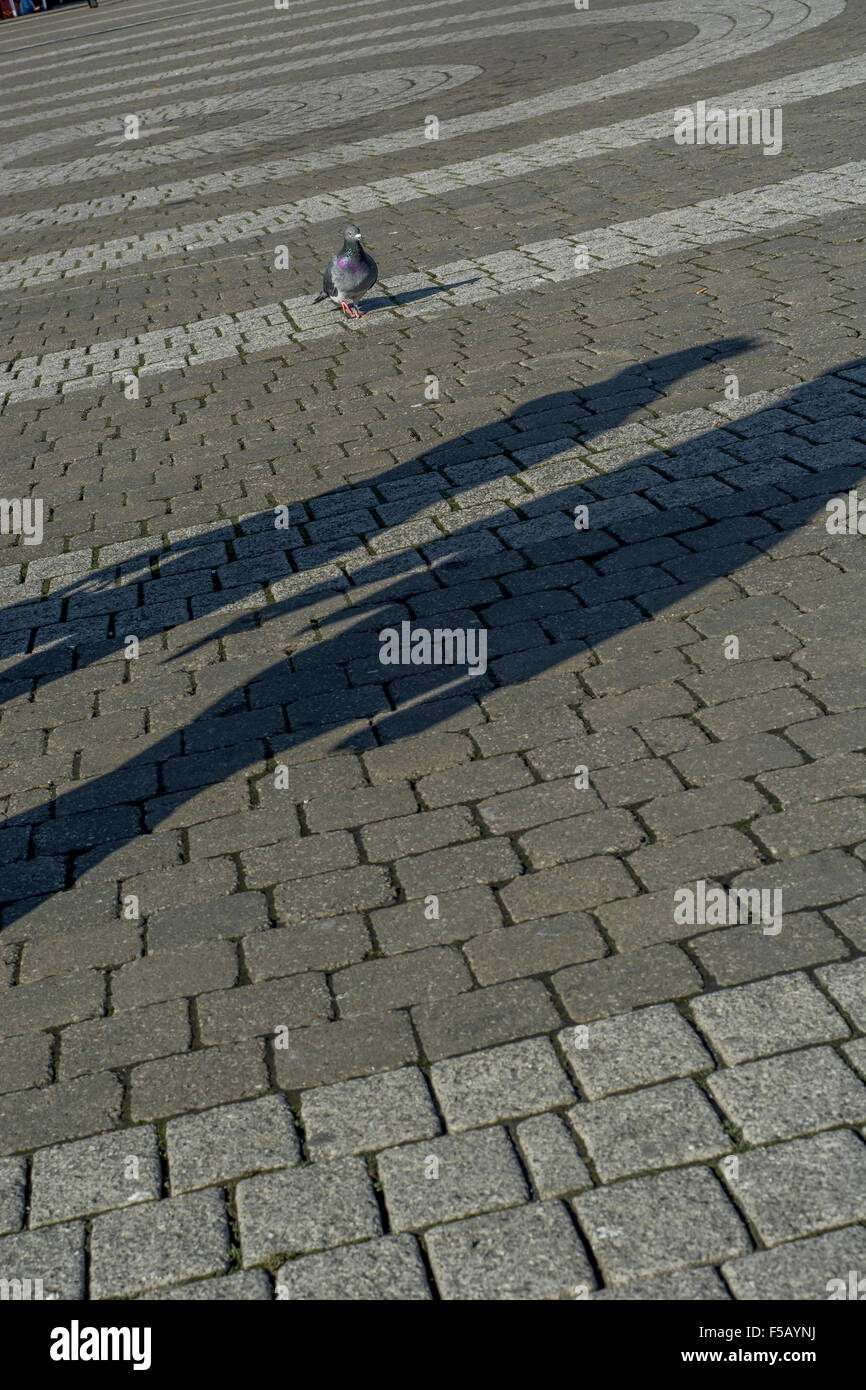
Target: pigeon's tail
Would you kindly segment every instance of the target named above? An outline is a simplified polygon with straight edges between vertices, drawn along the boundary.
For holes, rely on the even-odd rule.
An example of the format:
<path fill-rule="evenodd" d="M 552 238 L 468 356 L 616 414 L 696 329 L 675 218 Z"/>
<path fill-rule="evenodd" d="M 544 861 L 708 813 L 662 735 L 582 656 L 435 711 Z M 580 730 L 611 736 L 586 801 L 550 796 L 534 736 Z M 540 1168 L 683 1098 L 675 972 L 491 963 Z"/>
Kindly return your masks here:
<path fill-rule="evenodd" d="M 324 290 L 311 302 L 315 304 L 329 297 Z"/>

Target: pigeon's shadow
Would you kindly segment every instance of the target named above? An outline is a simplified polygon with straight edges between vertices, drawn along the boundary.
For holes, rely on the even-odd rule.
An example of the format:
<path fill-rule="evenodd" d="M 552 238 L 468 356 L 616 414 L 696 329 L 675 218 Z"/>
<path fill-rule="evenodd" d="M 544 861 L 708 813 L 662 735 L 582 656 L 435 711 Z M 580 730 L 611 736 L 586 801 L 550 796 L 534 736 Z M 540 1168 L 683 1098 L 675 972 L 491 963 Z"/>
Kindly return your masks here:
<path fill-rule="evenodd" d="M 164 546 L 155 541 L 151 554 L 74 579 L 52 581 L 48 598 L 5 606 L 0 649 L 0 705 L 32 712 L 44 698 L 48 754 L 58 724 L 61 748 L 71 747 L 67 712 L 50 694 L 52 683 L 73 675 L 73 692 L 102 690 L 99 709 L 127 707 L 122 694 L 142 678 L 146 708 L 168 699 L 164 737 L 145 733 L 111 772 L 86 776 L 89 759 L 103 737 L 100 717 L 83 717 L 81 776 L 52 792 L 16 792 L 36 785 L 29 742 L 17 756 L 7 744 L 0 794 L 14 797 L 3 835 L 0 902 L 4 927 L 93 874 L 111 857 L 114 883 L 137 870 L 123 865 L 125 847 L 181 813 L 186 802 L 235 773 L 260 768 L 322 736 L 329 748 L 369 748 L 443 725 L 461 728 L 485 719 L 477 701 L 498 688 L 597 661 L 597 646 L 669 610 L 680 619 L 707 605 L 706 586 L 766 557 L 821 513 L 827 500 L 857 486 L 866 471 L 866 448 L 838 443 L 837 417 L 866 417 L 866 362 L 849 362 L 764 409 L 717 416 L 718 424 L 677 444 L 659 421 L 659 444 L 636 442 L 613 461 L 600 439 L 690 371 L 728 362 L 753 344 L 730 338 L 625 369 L 597 387 L 552 393 L 401 464 L 293 505 L 287 531 L 270 510 Z M 474 677 L 457 667 L 382 666 L 379 633 L 407 620 L 416 626 L 487 630 L 488 668 Z M 195 716 L 184 722 L 184 697 L 159 692 L 181 647 L 189 656 L 204 644 L 212 652 L 187 663 L 199 690 L 190 697 Z M 116 661 L 129 633 L 159 641 L 162 667 Z M 578 712 L 592 704 L 575 676 L 572 706 Z M 590 529 L 575 529 L 575 507 L 589 506 Z M 58 643 L 61 623 L 86 635 Z M 64 927 L 63 897 L 47 908 Z"/>
<path fill-rule="evenodd" d="M 482 277 L 476 276 L 465 280 L 441 285 L 424 286 L 398 293 L 388 297 L 378 296 L 374 298 L 366 297 L 364 303 L 366 312 L 376 309 L 386 308 L 405 305 L 420 300 L 437 296 L 465 286 L 477 283 Z"/>

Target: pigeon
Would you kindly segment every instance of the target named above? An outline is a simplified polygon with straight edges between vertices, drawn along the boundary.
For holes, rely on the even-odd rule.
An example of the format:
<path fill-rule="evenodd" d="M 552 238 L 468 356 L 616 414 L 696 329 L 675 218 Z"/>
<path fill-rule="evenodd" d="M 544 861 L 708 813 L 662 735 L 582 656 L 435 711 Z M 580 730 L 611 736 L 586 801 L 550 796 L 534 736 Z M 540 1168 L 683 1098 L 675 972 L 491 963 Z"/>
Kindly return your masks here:
<path fill-rule="evenodd" d="M 378 278 L 378 267 L 361 244 L 362 234 L 356 226 L 346 228 L 342 250 L 330 260 L 324 272 L 323 281 L 323 291 L 313 300 L 314 305 L 328 297 L 352 318 L 359 318 L 363 316 L 356 303 L 374 286 Z"/>

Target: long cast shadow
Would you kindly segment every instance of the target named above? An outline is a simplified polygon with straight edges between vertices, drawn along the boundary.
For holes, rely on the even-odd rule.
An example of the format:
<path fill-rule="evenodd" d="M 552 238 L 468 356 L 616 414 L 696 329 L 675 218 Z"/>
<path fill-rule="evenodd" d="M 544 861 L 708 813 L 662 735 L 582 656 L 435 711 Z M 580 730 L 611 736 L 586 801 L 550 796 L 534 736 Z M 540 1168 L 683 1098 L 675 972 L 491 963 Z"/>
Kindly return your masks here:
<path fill-rule="evenodd" d="M 207 573 L 214 546 L 230 545 L 235 587 L 196 594 L 195 616 L 225 612 L 225 620 L 167 657 L 169 667 L 205 642 L 224 641 L 273 624 L 273 645 L 284 653 L 259 675 L 239 683 L 179 731 L 164 736 L 118 768 L 9 818 L 8 828 L 37 832 L 24 857 L 0 871 L 4 927 L 76 882 L 82 873 L 159 824 L 183 802 L 232 773 L 272 758 L 328 730 L 372 721 L 383 743 L 431 729 L 492 688 L 528 679 L 657 615 L 772 549 L 807 523 L 829 498 L 856 486 L 866 470 L 866 449 L 856 444 L 844 465 L 796 431 L 835 414 L 866 413 L 866 369 L 858 360 L 793 391 L 784 403 L 720 425 L 687 443 L 650 448 L 604 472 L 605 455 L 577 453 L 692 369 L 745 352 L 749 341 L 736 338 L 669 355 L 646 366 L 628 368 L 601 386 L 542 397 L 500 421 L 428 451 L 407 463 L 295 506 L 291 531 L 276 530 L 274 512 L 212 530 L 160 554 L 160 575 L 183 593 L 186 575 Z M 6 610 L 5 656 L 21 655 L 0 679 L 0 697 L 13 698 L 62 678 L 74 659 L 69 648 L 28 650 L 33 624 L 102 613 L 111 600 L 92 592 L 95 579 L 115 584 L 115 567 L 61 586 L 39 609 L 25 603 Z M 460 676 L 453 667 L 382 667 L 377 633 L 406 619 L 418 626 L 487 628 L 491 661 L 485 676 Z M 165 613 L 147 619 L 147 604 L 114 613 L 114 635 L 77 649 L 75 670 L 117 648 L 131 631 L 141 639 L 166 627 Z M 117 806 L 117 830 L 109 841 L 91 843 L 91 822 L 75 818 Z M 50 851 L 52 833 L 58 846 L 43 891 L 34 891 L 26 865 Z M 235 610 L 269 586 L 277 601 L 251 612 Z M 370 547 L 388 546 L 387 529 L 408 523 L 412 529 L 378 557 Z M 281 710 L 280 726 L 261 733 L 260 712 Z M 589 506 L 590 528 L 575 530 L 574 507 Z M 479 515 L 462 521 L 457 502 L 482 507 Z M 353 747 L 359 740 L 352 727 L 339 745 Z M 439 503 L 438 530 L 428 510 Z"/>

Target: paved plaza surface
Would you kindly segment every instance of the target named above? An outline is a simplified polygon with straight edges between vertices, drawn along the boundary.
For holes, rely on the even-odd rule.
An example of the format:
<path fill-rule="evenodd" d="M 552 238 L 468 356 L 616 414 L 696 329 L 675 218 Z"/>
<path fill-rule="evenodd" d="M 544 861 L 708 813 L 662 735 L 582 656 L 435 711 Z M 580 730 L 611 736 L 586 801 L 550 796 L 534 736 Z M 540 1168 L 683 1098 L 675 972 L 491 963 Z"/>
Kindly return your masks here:
<path fill-rule="evenodd" d="M 568 0 L 359 3 L 355 0 L 105 0 L 0 25 L 0 239 L 0 1275 L 61 1299 L 827 1300 L 830 1281 L 866 1272 L 866 553 L 856 510 L 866 471 L 866 7 L 855 0 Z M 359 224 L 382 276 L 356 322 L 313 300 L 347 222 Z M 782 116 L 777 145 L 679 142 L 674 111 L 700 103 Z M 386 630 L 458 633 L 482 660 L 382 663 Z"/>

